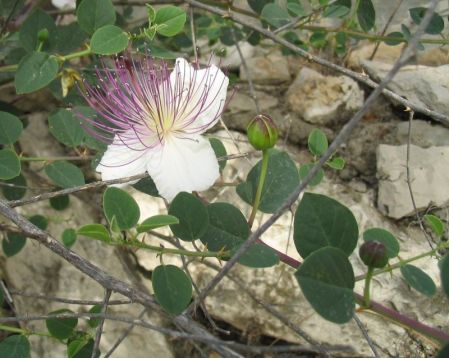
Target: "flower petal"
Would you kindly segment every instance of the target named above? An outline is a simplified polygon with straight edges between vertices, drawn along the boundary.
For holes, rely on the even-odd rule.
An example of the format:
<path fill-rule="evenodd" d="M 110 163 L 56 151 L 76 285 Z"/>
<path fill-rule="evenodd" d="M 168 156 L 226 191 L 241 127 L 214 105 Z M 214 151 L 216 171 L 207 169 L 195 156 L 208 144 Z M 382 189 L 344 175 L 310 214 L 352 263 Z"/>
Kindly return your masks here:
<path fill-rule="evenodd" d="M 187 192 L 207 190 L 216 180 L 219 176 L 219 166 L 214 152 L 208 140 L 196 134 L 188 139 L 183 139 L 172 136 L 168 138 L 160 151 L 152 152 L 151 157 L 148 162 L 147 169 L 155 183 L 160 195 L 170 201 L 180 192 L 185 191 Z"/>
<path fill-rule="evenodd" d="M 117 179 L 144 173 L 146 170 L 146 166 L 148 159 L 148 152 L 147 148 L 140 144 L 140 148 L 136 148 L 137 144 L 131 147 L 123 143 L 121 139 L 116 135 L 112 144 L 109 145 L 96 169 L 96 170 L 102 174 L 102 180 L 106 180 Z"/>
<path fill-rule="evenodd" d="M 181 95 L 180 102 L 186 105 L 184 109 L 185 116 L 181 121 L 184 126 L 182 129 L 192 133 L 202 133 L 216 124 L 219 119 L 224 108 L 229 80 L 227 76 L 215 65 L 211 65 L 204 69 L 197 70 L 192 66 L 183 58 L 177 58 L 175 67 L 170 76 L 171 85 L 175 93 Z"/>

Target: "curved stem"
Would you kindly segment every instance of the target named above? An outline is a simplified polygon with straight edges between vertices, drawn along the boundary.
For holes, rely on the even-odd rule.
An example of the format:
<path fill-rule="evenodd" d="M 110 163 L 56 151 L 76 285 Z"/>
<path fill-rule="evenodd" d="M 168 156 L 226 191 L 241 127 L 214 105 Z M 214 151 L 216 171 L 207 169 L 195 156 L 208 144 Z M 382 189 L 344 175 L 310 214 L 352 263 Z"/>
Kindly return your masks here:
<path fill-rule="evenodd" d="M 265 179 L 267 173 L 269 154 L 267 149 L 266 149 L 262 151 L 263 154 L 261 170 L 260 172 L 259 181 L 256 193 L 254 200 L 252 211 L 249 219 L 248 222 L 249 227 L 251 228 L 253 224 L 256 215 L 260 204 L 260 202 L 262 191 L 264 185 Z"/>
<path fill-rule="evenodd" d="M 369 308 L 370 304 L 370 286 L 373 275 L 374 268 L 370 266 L 368 269 L 365 279 L 364 293 L 363 298 L 364 296 L 364 301 L 363 303 L 365 308 Z"/>

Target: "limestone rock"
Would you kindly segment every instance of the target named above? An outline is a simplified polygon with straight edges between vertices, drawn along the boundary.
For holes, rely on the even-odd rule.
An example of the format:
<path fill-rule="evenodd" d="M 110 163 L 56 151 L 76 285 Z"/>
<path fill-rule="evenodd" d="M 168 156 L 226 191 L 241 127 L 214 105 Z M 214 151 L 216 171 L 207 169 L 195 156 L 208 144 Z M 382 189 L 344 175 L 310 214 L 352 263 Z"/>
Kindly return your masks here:
<path fill-rule="evenodd" d="M 445 65 L 436 67 L 410 65 L 404 67 L 400 70 L 389 84 L 389 89 L 417 104 L 447 115 L 449 115 L 449 108 L 446 103 L 449 103 L 449 65 Z M 363 61 L 362 66 L 373 79 L 377 81 L 381 81 L 391 69 L 392 65 L 382 63 L 373 61 Z"/>
<path fill-rule="evenodd" d="M 411 145 L 410 150 L 410 181 L 418 211 L 424 209 L 431 205 L 442 206 L 449 203 L 449 188 L 447 184 L 449 180 L 449 147 L 430 147 L 426 149 Z M 397 219 L 413 214 L 413 207 L 406 179 L 406 145 L 399 146 L 379 145 L 377 153 L 377 165 L 379 182 L 378 205 L 379 209 L 386 215 L 392 218 Z"/>
<path fill-rule="evenodd" d="M 307 122 L 319 125 L 328 125 L 332 123 L 339 123 L 346 120 L 362 106 L 364 98 L 363 92 L 355 81 L 345 76 L 325 76 L 304 66 L 299 73 L 296 78 L 287 91 L 287 101 L 291 109 L 303 118 Z"/>
<path fill-rule="evenodd" d="M 422 148 L 427 148 L 433 146 L 449 146 L 449 129 L 437 124 L 433 125 L 428 122 L 423 120 L 416 119 L 412 121 L 411 138 L 411 143 Z M 408 132 L 409 122 L 405 121 L 398 124 L 396 131 L 396 138 L 399 144 L 406 144 L 408 139 Z"/>
<path fill-rule="evenodd" d="M 247 59 L 246 61 L 250 76 L 253 81 L 257 83 L 280 83 L 290 81 L 290 74 L 288 68 L 288 60 L 279 52 L 274 52 L 264 56 L 259 56 Z M 240 68 L 240 80 L 247 80 L 247 75 L 243 65 Z"/>

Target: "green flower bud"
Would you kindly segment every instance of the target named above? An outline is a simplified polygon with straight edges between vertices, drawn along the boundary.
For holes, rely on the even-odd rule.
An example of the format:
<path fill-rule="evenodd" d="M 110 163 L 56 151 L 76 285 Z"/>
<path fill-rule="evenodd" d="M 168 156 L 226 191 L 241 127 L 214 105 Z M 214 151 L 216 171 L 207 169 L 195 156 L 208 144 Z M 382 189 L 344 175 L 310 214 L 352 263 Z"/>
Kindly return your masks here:
<path fill-rule="evenodd" d="M 38 35 L 38 41 L 41 42 L 46 42 L 49 37 L 49 32 L 46 28 L 39 30 L 37 37 Z"/>
<path fill-rule="evenodd" d="M 278 137 L 278 130 L 276 125 L 271 117 L 265 114 L 260 114 L 253 118 L 248 125 L 247 129 L 247 133 L 248 139 L 250 143 L 255 149 L 260 150 L 265 150 L 274 147 L 277 141 Z"/>
<path fill-rule="evenodd" d="M 387 248 L 384 244 L 378 241 L 372 240 L 374 241 L 367 241 L 362 244 L 359 250 L 359 256 L 366 266 L 376 268 L 381 268 L 385 267 L 388 262 Z"/>

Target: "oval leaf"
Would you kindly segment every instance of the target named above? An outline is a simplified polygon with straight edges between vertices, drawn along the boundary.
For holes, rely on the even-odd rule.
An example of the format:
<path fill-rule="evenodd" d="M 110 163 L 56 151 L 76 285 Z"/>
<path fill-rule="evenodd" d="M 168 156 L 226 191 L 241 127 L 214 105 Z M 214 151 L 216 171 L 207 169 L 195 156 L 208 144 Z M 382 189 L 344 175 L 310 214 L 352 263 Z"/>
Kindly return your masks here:
<path fill-rule="evenodd" d="M 3 186 L 2 188 L 2 192 L 4 196 L 7 200 L 18 200 L 22 199 L 25 195 L 27 190 L 27 183 L 25 178 L 21 173 L 20 175 L 12 179 L 5 181 L 6 184 L 13 185 L 11 186 Z"/>
<path fill-rule="evenodd" d="M 165 311 L 174 315 L 180 315 L 188 306 L 192 297 L 192 286 L 191 281 L 184 271 L 173 265 L 162 265 L 155 268 L 152 274 L 152 284 L 156 299 Z"/>
<path fill-rule="evenodd" d="M 435 35 L 439 34 L 443 31 L 444 27 L 444 21 L 442 17 L 436 13 L 434 13 L 431 19 L 429 24 L 425 30 L 426 33 Z M 409 11 L 410 15 L 415 24 L 419 25 L 426 13 L 427 8 L 423 7 L 410 8 Z"/>
<path fill-rule="evenodd" d="M 65 229 L 62 234 L 62 241 L 65 246 L 69 248 L 73 246 L 76 241 L 77 237 L 77 234 L 75 230 L 71 228 L 67 229 Z"/>
<path fill-rule="evenodd" d="M 299 175 L 301 180 L 304 180 L 315 165 L 314 163 L 309 163 L 307 164 L 301 165 L 300 169 L 299 170 Z M 315 186 L 321 183 L 324 177 L 324 171 L 320 168 L 318 171 L 309 183 L 308 185 L 311 187 Z"/>
<path fill-rule="evenodd" d="M 326 152 L 328 148 L 328 141 L 326 136 L 324 132 L 319 129 L 313 129 L 308 138 L 308 147 L 310 152 L 315 156 L 321 156 L 326 153 Z"/>
<path fill-rule="evenodd" d="M 78 319 L 75 317 L 73 318 L 48 318 L 46 321 L 46 325 L 48 330 L 51 335 L 61 340 L 69 338 L 74 330 L 78 323 Z M 74 313 L 67 309 L 61 309 L 52 312 L 48 315 L 54 315 L 68 313 Z"/>
<path fill-rule="evenodd" d="M 433 296 L 436 292 L 436 286 L 432 278 L 419 268 L 415 266 L 408 264 L 400 268 L 401 273 L 408 284 L 413 288 L 419 292 L 429 297 Z"/>
<path fill-rule="evenodd" d="M 21 170 L 21 165 L 20 160 L 16 153 L 9 149 L 2 149 L 0 152 L 0 179 L 6 180 L 11 179 L 16 177 L 20 174 Z"/>
<path fill-rule="evenodd" d="M 11 257 L 17 254 L 22 250 L 26 243 L 26 237 L 20 234 L 14 233 L 8 233 L 2 242 L 2 248 L 4 253 L 6 257 Z"/>
<path fill-rule="evenodd" d="M 434 215 L 430 214 L 423 215 L 425 220 L 432 230 L 437 236 L 442 236 L 444 233 L 444 225 L 440 218 Z"/>
<path fill-rule="evenodd" d="M 367 32 L 373 28 L 375 24 L 375 19 L 376 15 L 375 13 L 375 9 L 371 0 L 360 0 L 359 5 L 357 11 L 357 16 L 359 23 L 359 24 L 363 31 Z"/>
<path fill-rule="evenodd" d="M 182 30 L 186 21 L 186 14 L 181 8 L 174 6 L 170 5 L 161 8 L 157 11 L 154 23 L 157 25 L 157 32 L 162 35 L 168 37 L 174 36 Z"/>
<path fill-rule="evenodd" d="M 140 217 L 140 210 L 134 198 L 126 192 L 120 189 L 113 187 L 108 187 L 104 193 L 103 198 L 103 209 L 106 217 L 110 223 L 115 216 L 118 227 L 122 230 L 130 229 L 136 225 Z"/>
<path fill-rule="evenodd" d="M 262 244 L 256 243 L 249 248 L 240 258 L 238 261 L 242 265 L 254 268 L 264 268 L 271 267 L 279 263 L 279 258 L 275 251 L 271 248 Z M 237 247 L 231 250 L 231 257 L 235 251 L 239 248 Z"/>
<path fill-rule="evenodd" d="M 167 213 L 179 219 L 179 224 L 170 225 L 171 230 L 175 236 L 184 241 L 193 241 L 200 238 L 204 234 L 207 229 L 209 221 L 208 213 L 206 208 L 200 200 L 191 194 L 185 192 L 181 192 L 174 198 Z"/>
<path fill-rule="evenodd" d="M 59 195 L 61 196 L 54 197 L 49 199 L 50 204 L 53 209 L 60 211 L 64 210 L 68 207 L 70 202 L 70 198 L 69 195 Z"/>
<path fill-rule="evenodd" d="M 79 25 L 83 30 L 90 34 L 92 34 L 98 29 L 106 25 L 110 25 L 114 24 L 116 20 L 116 16 L 115 9 L 113 5 L 111 0 L 84 0 L 78 5 L 76 13 Z"/>
<path fill-rule="evenodd" d="M 23 48 L 28 52 L 36 50 L 38 45 L 38 37 L 37 35 L 40 30 L 47 29 L 53 36 L 52 32 L 55 30 L 56 26 L 52 17 L 43 10 L 38 8 L 28 16 L 20 28 L 19 37 L 20 42 Z M 43 47 L 43 50 L 47 50 L 49 46 L 51 41 L 46 41 Z"/>
<path fill-rule="evenodd" d="M 16 142 L 20 135 L 23 129 L 23 125 L 19 118 L 7 112 L 0 111 L 0 144 L 12 144 Z"/>
<path fill-rule="evenodd" d="M 91 42 L 91 49 L 93 53 L 103 55 L 110 55 L 118 53 L 126 49 L 128 45 L 128 35 L 118 27 L 113 25 L 107 25 L 95 31 L 92 37 Z"/>
<path fill-rule="evenodd" d="M 219 139 L 215 138 L 209 138 L 209 141 L 212 147 L 217 158 L 217 160 L 221 157 L 227 156 L 227 152 L 225 147 L 221 141 Z M 227 161 L 225 160 L 219 160 L 219 165 L 220 171 L 222 171 L 226 165 Z"/>
<path fill-rule="evenodd" d="M 364 241 L 378 241 L 384 244 L 387 249 L 387 254 L 390 259 L 396 257 L 399 253 L 400 248 L 399 243 L 393 234 L 386 230 L 379 228 L 372 228 L 367 230 L 363 233 L 363 237 Z"/>
<path fill-rule="evenodd" d="M 263 8 L 261 13 L 261 17 L 274 27 L 277 28 L 287 24 L 290 22 L 290 17 L 287 10 L 274 3 L 267 3 Z"/>
<path fill-rule="evenodd" d="M 329 246 L 338 248 L 344 252 L 349 256 L 355 248 L 358 240 L 358 226 L 353 214 L 348 208 L 337 201 L 321 194 L 305 193 L 296 211 L 294 223 L 294 240 L 296 248 L 300 255 L 305 258 L 313 252 L 324 247 Z"/>
<path fill-rule="evenodd" d="M 49 116 L 48 121 L 49 125 L 49 129 L 51 133 L 58 141 L 67 146 L 71 147 L 75 147 L 81 145 L 85 137 L 85 133 L 82 127 L 81 128 L 80 120 L 75 117 L 72 112 L 64 109 L 59 109 L 58 111 Z"/>
<path fill-rule="evenodd" d="M 147 231 L 166 226 L 171 225 L 179 224 L 179 219 L 171 215 L 157 215 L 144 220 L 137 228 L 137 232 L 140 233 L 147 232 Z"/>
<path fill-rule="evenodd" d="M 110 242 L 111 240 L 109 233 L 107 229 L 104 225 L 98 224 L 88 224 L 78 229 L 77 234 L 80 235 L 106 242 Z"/>
<path fill-rule="evenodd" d="M 58 161 L 52 163 L 45 167 L 44 171 L 49 178 L 57 185 L 63 188 L 67 188 L 84 185 L 85 181 L 84 176 L 81 170 L 76 166 L 66 161 Z"/>
<path fill-rule="evenodd" d="M 31 93 L 45 87 L 56 78 L 59 69 L 59 65 L 56 59 L 45 53 L 41 52 L 33 52 L 26 56 L 20 61 L 15 77 L 15 86 L 17 94 Z"/>
<path fill-rule="evenodd" d="M 12 335 L 3 339 L 0 343 L 0 357 L 29 358 L 30 356 L 30 344 L 28 340 L 25 336 L 21 335 Z"/>
<path fill-rule="evenodd" d="M 278 210 L 283 204 L 288 197 L 296 188 L 299 184 L 299 175 L 295 164 L 286 152 L 270 151 L 269 156 L 267 172 L 262 192 L 259 210 L 266 213 L 272 213 Z M 236 190 L 241 199 L 252 206 L 258 185 L 261 167 L 261 160 L 250 171 L 245 182 L 238 185 Z"/>

